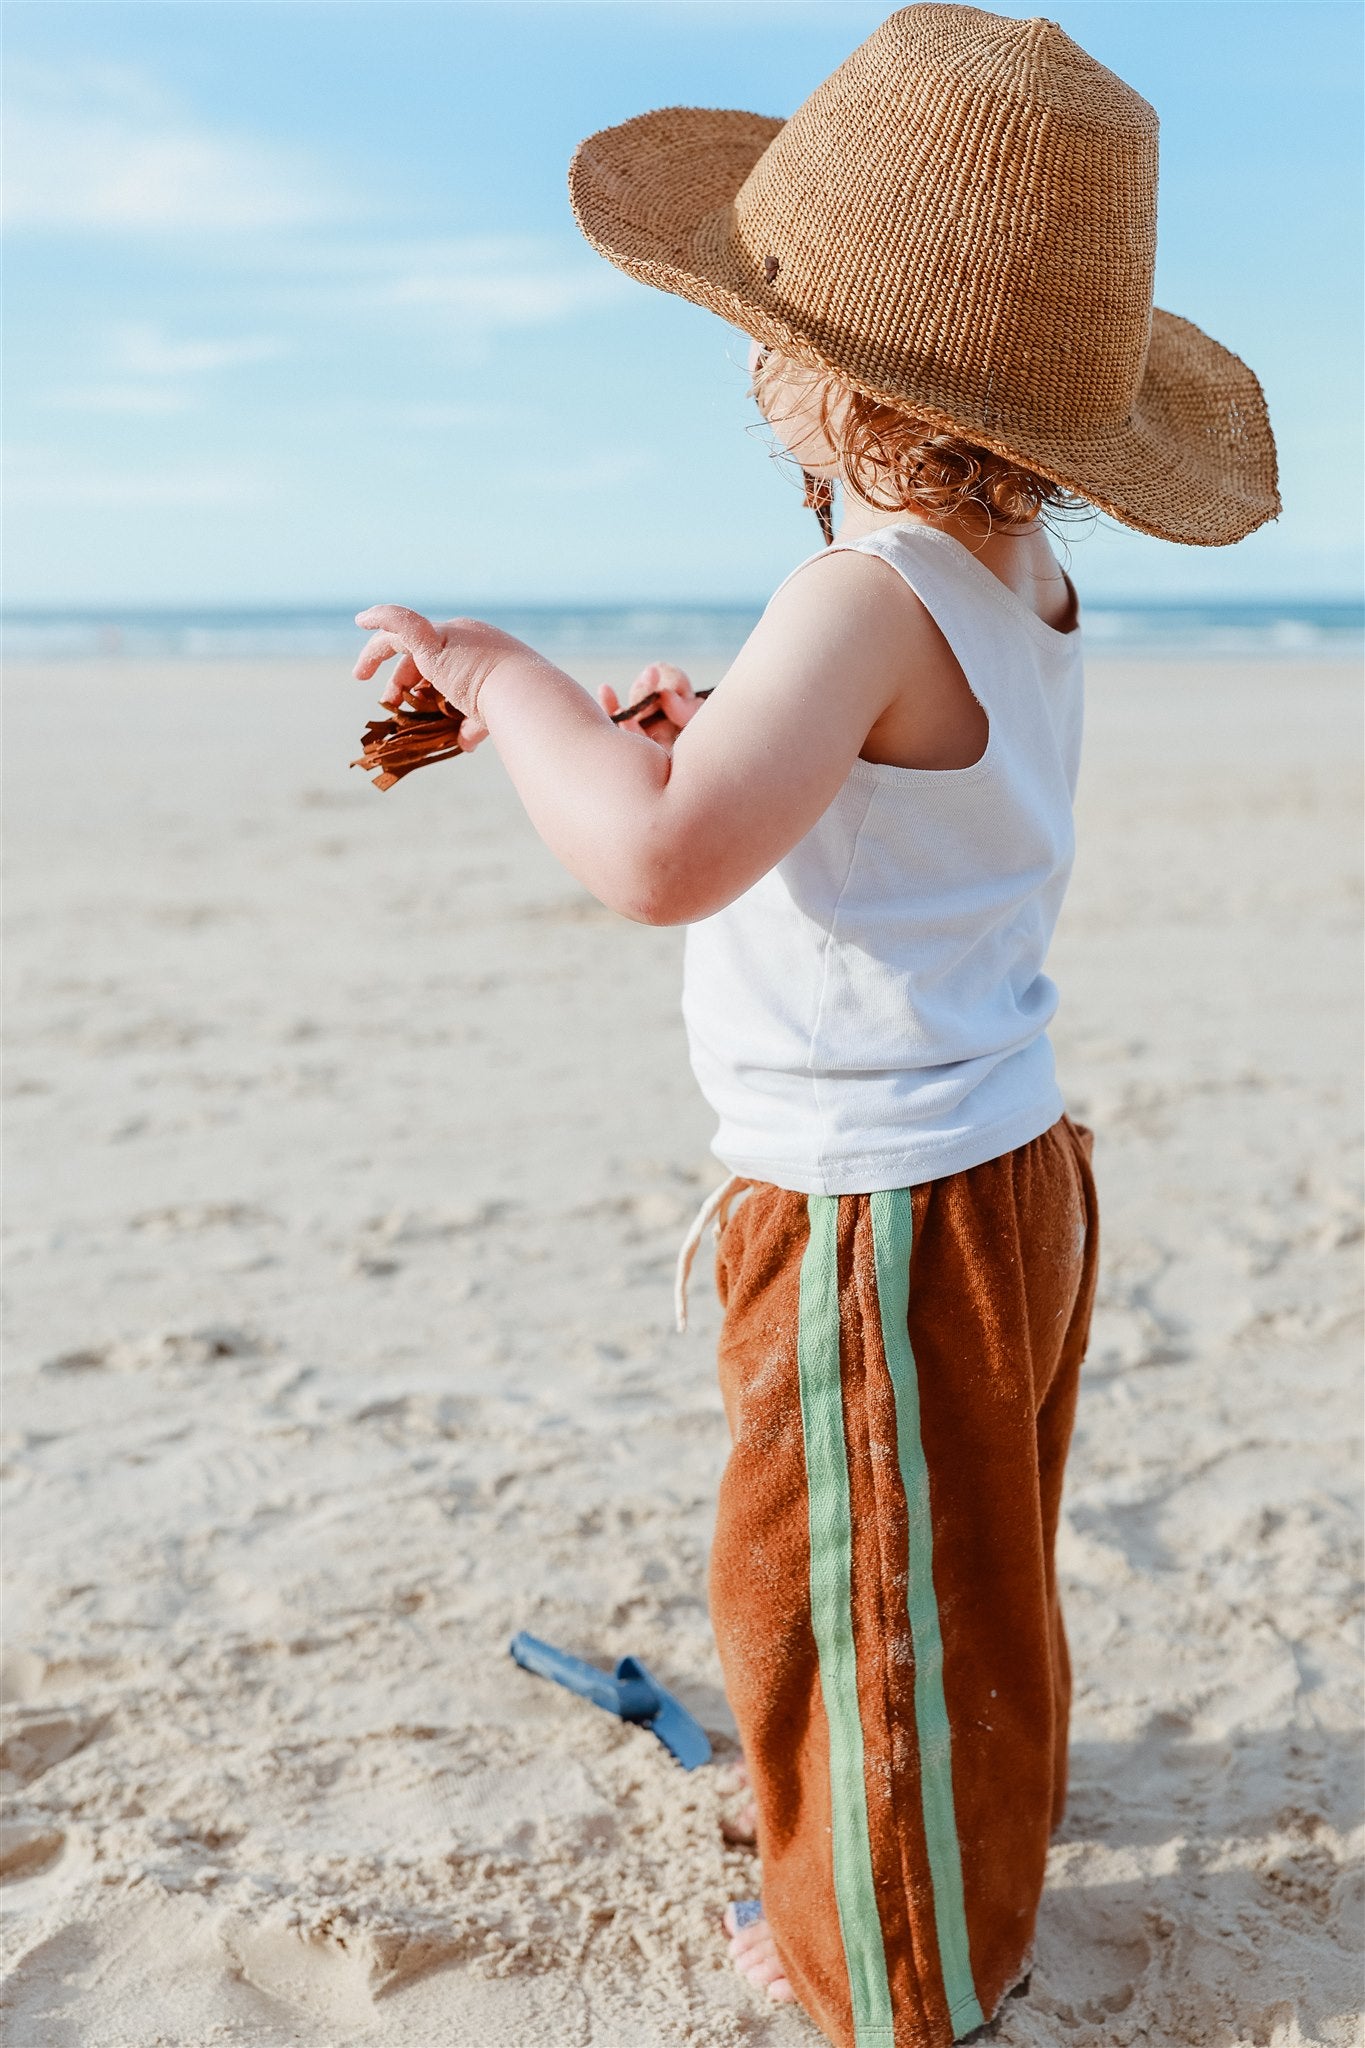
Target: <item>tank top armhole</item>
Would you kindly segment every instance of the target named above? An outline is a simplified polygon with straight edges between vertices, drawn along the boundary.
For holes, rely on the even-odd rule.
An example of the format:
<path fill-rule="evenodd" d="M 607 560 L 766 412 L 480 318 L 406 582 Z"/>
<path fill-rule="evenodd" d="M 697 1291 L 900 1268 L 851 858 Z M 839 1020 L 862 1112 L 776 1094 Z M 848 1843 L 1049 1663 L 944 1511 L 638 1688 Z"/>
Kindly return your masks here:
<path fill-rule="evenodd" d="M 973 681 L 958 640 L 939 611 L 904 566 L 887 547 L 868 545 L 889 532 L 901 533 L 914 530 L 901 526 L 877 530 L 861 539 L 829 543 L 797 563 L 773 590 L 768 601 L 769 606 L 781 591 L 811 564 L 837 553 L 856 553 L 875 556 L 886 564 L 914 594 L 945 641 L 971 694 L 987 718 L 989 728 L 993 722 L 993 712 Z M 907 774 L 938 772 L 906 770 Z M 978 762 L 970 765 L 976 768 L 985 757 L 984 751 Z M 944 773 L 964 773 L 968 770 L 949 770 Z M 990 748 L 989 736 L 986 751 Z"/>
<path fill-rule="evenodd" d="M 836 553 L 857 553 L 881 558 L 915 596 L 942 637 L 971 696 L 988 722 L 985 746 L 974 761 L 959 768 L 929 769 L 866 760 L 860 752 L 851 772 L 884 781 L 900 778 L 905 782 L 936 783 L 972 781 L 990 772 L 996 760 L 996 714 L 973 680 L 959 643 L 933 604 L 898 560 L 884 547 L 867 545 L 889 531 L 904 532 L 904 527 L 881 529 L 859 540 L 829 543 L 797 563 L 772 591 L 768 604 L 807 567 Z"/>

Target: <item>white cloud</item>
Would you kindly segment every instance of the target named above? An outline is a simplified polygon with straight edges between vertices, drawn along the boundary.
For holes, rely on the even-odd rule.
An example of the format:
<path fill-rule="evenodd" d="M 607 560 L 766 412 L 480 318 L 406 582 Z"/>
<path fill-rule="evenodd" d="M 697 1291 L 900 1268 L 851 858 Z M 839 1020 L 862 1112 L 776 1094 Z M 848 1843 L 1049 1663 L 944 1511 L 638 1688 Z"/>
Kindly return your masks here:
<path fill-rule="evenodd" d="M 50 408 L 99 415 L 156 416 L 182 413 L 190 408 L 193 401 L 187 392 L 170 386 L 160 385 L 111 383 L 57 387 L 41 395 L 40 403 Z"/>
<path fill-rule="evenodd" d="M 113 511 L 148 509 L 243 508 L 261 503 L 270 494 L 269 480 L 243 465 L 196 466 L 192 469 L 113 470 L 79 465 L 56 451 L 22 447 L 7 454 L 4 494 L 7 509 L 99 509 Z"/>
<path fill-rule="evenodd" d="M 211 130 L 166 96 L 149 75 L 132 67 L 98 64 L 56 67 L 15 59 L 8 66 L 4 218 L 9 227 L 117 231 L 241 231 L 291 227 L 336 215 L 339 208 L 316 167 L 303 153 L 245 134 Z"/>
<path fill-rule="evenodd" d="M 490 428 L 507 422 L 508 416 L 504 408 L 477 401 L 410 400 L 379 406 L 366 404 L 359 408 L 369 420 L 380 414 L 401 427 L 436 431 Z"/>
<path fill-rule="evenodd" d="M 252 337 L 174 340 L 150 323 L 124 323 L 115 330 L 115 357 L 120 368 L 137 376 L 160 377 L 191 375 L 245 366 L 276 358 L 286 351 L 283 342 L 271 337 Z"/>
<path fill-rule="evenodd" d="M 418 270 L 394 277 L 382 291 L 372 295 L 373 301 L 397 308 L 440 312 L 461 326 L 516 327 L 555 324 L 578 311 L 601 304 L 614 295 L 610 280 L 589 269 L 543 269 L 514 265 L 504 268 L 460 267 L 458 262 L 443 271 Z"/>
<path fill-rule="evenodd" d="M 629 283 L 608 264 L 580 254 L 577 245 L 548 237 L 506 236 L 315 243 L 305 250 L 266 254 L 261 268 L 288 269 L 280 298 L 314 317 L 379 320 L 411 332 L 416 321 L 422 330 L 473 338 L 509 329 L 556 325 L 584 311 L 611 304 L 630 293 Z"/>
<path fill-rule="evenodd" d="M 201 395 L 192 382 L 214 372 L 257 364 L 285 354 L 285 343 L 269 337 L 174 339 L 150 322 L 128 322 L 115 328 L 107 362 L 114 374 L 107 379 L 56 386 L 35 394 L 35 402 L 47 409 L 110 417 L 156 417 L 182 414 L 198 406 Z"/>

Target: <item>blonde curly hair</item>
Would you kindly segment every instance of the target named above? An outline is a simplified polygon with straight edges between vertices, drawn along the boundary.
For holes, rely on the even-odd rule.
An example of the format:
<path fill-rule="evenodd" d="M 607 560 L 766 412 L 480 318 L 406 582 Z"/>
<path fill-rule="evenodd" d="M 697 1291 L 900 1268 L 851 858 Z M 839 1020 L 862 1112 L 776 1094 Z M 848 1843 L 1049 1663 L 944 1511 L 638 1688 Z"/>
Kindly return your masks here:
<path fill-rule="evenodd" d="M 750 392 L 772 425 L 764 392 L 794 372 L 814 392 L 817 424 L 836 460 L 838 478 L 874 507 L 890 512 L 911 510 L 930 516 L 984 517 L 991 526 L 1026 527 L 1053 514 L 1092 508 L 1074 492 L 1034 473 L 1026 467 L 916 417 L 869 398 L 830 373 L 810 370 L 761 345 Z M 828 506 L 832 492 L 828 479 L 807 481 L 807 502 Z"/>

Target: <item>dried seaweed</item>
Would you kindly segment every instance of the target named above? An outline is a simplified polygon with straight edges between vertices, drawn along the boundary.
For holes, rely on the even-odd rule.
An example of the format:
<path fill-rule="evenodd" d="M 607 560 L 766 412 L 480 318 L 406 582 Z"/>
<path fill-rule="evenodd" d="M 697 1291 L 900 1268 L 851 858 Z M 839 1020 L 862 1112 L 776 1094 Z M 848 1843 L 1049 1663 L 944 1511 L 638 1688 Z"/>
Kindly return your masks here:
<path fill-rule="evenodd" d="M 464 721 L 464 714 L 440 698 L 440 710 L 420 711 L 401 706 L 391 718 L 372 721 L 365 726 L 361 755 L 349 765 L 360 766 L 373 775 L 375 787 L 385 791 L 409 773 L 432 762 L 459 757 L 458 733 Z"/>

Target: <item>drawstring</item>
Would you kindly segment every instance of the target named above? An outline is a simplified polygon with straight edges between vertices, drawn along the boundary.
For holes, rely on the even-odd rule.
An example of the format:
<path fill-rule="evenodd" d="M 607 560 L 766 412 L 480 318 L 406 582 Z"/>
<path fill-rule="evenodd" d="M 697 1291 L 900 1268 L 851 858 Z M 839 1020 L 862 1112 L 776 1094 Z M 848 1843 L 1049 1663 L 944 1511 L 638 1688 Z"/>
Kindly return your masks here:
<path fill-rule="evenodd" d="M 743 1176 L 735 1175 L 707 1195 L 694 1218 L 678 1254 L 674 1289 L 675 1327 L 680 1334 L 687 1329 L 687 1288 L 694 1257 L 707 1224 L 714 1221 L 715 1234 L 718 1239 L 722 1225 L 720 1212 L 734 1191 L 745 1184 Z"/>

